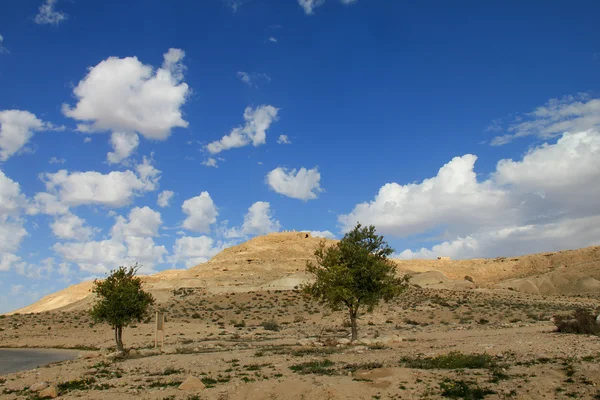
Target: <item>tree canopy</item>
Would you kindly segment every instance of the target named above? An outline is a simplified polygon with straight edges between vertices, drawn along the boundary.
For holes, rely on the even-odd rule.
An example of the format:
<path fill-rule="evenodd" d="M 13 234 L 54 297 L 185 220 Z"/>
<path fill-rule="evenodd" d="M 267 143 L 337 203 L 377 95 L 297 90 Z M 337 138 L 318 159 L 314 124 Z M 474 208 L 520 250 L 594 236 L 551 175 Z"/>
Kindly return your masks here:
<path fill-rule="evenodd" d="M 375 226 L 364 227 L 358 223 L 355 228 L 349 232 L 335 245 L 327 246 L 325 241 L 321 242 L 315 252 L 315 262 L 307 261 L 307 272 L 315 276 L 315 281 L 302 287 L 306 294 L 324 303 L 334 310 L 339 310 L 344 308 L 348 310 L 352 327 L 352 340 L 356 340 L 358 335 L 357 320 L 360 311 L 364 309 L 369 312 L 383 300 L 387 302 L 403 292 L 408 286 L 408 277 L 396 277 L 396 266 L 388 258 L 394 251 L 387 243 L 382 236 L 377 235 Z"/>
<path fill-rule="evenodd" d="M 149 308 L 154 302 L 153 296 L 142 289 L 142 283 L 140 278 L 135 276 L 138 268 L 137 264 L 128 268 L 121 266 L 117 270 L 111 271 L 110 275 L 104 280 L 95 280 L 92 292 L 96 294 L 98 298 L 91 311 L 91 315 L 95 321 L 108 323 L 115 331 L 115 338 L 118 351 L 123 351 L 122 332 L 122 328 L 127 326 L 133 322 L 140 322 L 148 316 Z"/>

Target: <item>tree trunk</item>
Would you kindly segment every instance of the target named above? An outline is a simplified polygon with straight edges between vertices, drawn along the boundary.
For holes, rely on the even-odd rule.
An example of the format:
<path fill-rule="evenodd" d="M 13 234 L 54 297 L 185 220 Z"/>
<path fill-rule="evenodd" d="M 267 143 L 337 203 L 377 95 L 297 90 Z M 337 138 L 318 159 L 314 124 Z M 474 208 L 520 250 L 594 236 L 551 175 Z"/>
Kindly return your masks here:
<path fill-rule="evenodd" d="M 122 339 L 122 327 L 120 326 L 116 327 L 115 328 L 115 338 L 117 347 L 117 351 L 122 352 L 124 351 Z"/>
<path fill-rule="evenodd" d="M 357 314 L 358 314 L 357 310 L 352 307 L 351 307 L 349 311 L 350 313 L 350 318 L 352 333 L 351 342 L 355 341 L 358 339 L 357 318 Z"/>

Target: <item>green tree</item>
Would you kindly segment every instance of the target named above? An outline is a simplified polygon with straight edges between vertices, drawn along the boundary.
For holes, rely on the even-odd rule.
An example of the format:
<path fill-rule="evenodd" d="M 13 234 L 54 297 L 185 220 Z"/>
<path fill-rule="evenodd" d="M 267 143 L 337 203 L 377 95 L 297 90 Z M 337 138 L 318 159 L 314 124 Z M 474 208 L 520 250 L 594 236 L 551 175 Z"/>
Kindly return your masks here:
<path fill-rule="evenodd" d="M 352 341 L 356 340 L 358 336 L 357 320 L 360 311 L 364 309 L 369 312 L 383 300 L 387 302 L 404 291 L 408 286 L 408 276 L 397 277 L 395 264 L 387 258 L 394 252 L 384 240 L 383 236 L 378 236 L 374 226 L 363 227 L 359 222 L 353 230 L 349 232 L 335 245 L 327 246 L 325 240 L 321 242 L 314 253 L 316 262 L 307 261 L 307 272 L 315 276 L 314 282 L 303 286 L 304 293 L 328 306 L 334 310 L 348 309 L 352 330 Z"/>
<path fill-rule="evenodd" d="M 118 351 L 123 351 L 122 330 L 131 323 L 135 321 L 140 322 L 148 316 L 150 306 L 155 303 L 152 295 L 142 290 L 142 283 L 140 278 L 135 276 L 138 269 L 138 263 L 128 268 L 121 266 L 116 270 L 112 271 L 108 277 L 103 281 L 95 280 L 92 292 L 98 296 L 98 300 L 94 305 L 90 312 L 93 319 L 97 322 L 106 322 L 114 329 L 117 348 Z"/>

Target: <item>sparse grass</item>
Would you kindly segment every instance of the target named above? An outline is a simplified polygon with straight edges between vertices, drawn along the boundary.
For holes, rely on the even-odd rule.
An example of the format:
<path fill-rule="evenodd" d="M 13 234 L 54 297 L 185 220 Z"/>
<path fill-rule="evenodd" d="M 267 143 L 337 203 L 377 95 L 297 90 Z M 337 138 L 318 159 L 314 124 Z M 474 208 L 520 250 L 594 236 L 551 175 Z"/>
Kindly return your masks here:
<path fill-rule="evenodd" d="M 329 368 L 335 363 L 327 359 L 323 359 L 325 360 L 307 362 L 294 365 L 290 366 L 290 370 L 300 374 L 306 374 L 329 375 L 333 375 L 336 373 L 335 369 Z"/>
<path fill-rule="evenodd" d="M 379 362 L 368 362 L 364 363 L 352 364 L 348 364 L 343 368 L 352 372 L 355 372 L 359 370 L 370 370 L 379 368 L 383 368 L 383 364 Z"/>
<path fill-rule="evenodd" d="M 465 354 L 458 352 L 451 352 L 451 353 L 434 357 L 427 357 L 423 358 L 419 357 L 415 358 L 410 358 L 406 357 L 402 358 L 401 363 L 405 367 L 417 369 L 481 369 L 493 367 L 493 362 L 492 357 L 486 354 Z"/>
<path fill-rule="evenodd" d="M 63 393 L 78 390 L 88 390 L 92 388 L 96 381 L 96 379 L 92 377 L 78 380 L 73 380 L 60 383 L 57 386 L 59 393 Z"/>
<path fill-rule="evenodd" d="M 461 380 L 453 380 L 446 378 L 443 382 L 439 384 L 442 397 L 458 399 L 466 399 L 473 400 L 484 399 L 487 395 L 497 393 L 492 390 L 485 388 L 480 388 L 476 382 Z"/>

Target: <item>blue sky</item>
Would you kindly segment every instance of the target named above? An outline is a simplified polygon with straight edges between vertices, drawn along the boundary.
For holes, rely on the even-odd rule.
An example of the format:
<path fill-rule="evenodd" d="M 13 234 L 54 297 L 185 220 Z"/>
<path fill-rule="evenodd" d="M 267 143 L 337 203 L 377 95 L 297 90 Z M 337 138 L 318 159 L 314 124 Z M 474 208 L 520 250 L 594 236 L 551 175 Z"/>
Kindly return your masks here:
<path fill-rule="evenodd" d="M 140 261 L 146 273 L 172 268 L 187 268 L 208 259 L 222 249 L 260 234 L 281 230 L 308 230 L 327 237 L 340 237 L 358 221 L 376 226 L 402 258 L 449 256 L 454 258 L 493 257 L 600 244 L 600 80 L 600 32 L 597 22 L 598 1 L 552 2 L 523 1 L 254 0 L 157 1 L 3 0 L 0 11 L 0 312 L 14 309 L 85 278 L 100 276 L 119 265 Z"/>

